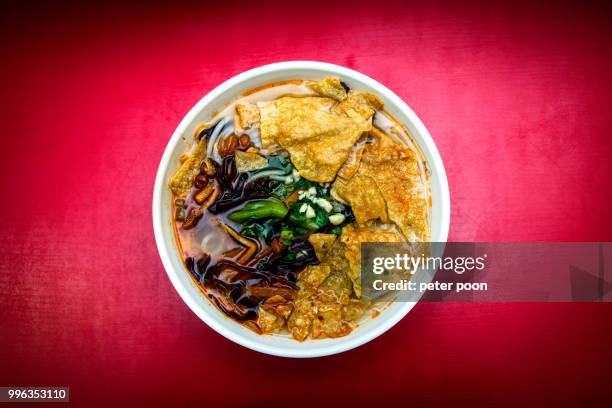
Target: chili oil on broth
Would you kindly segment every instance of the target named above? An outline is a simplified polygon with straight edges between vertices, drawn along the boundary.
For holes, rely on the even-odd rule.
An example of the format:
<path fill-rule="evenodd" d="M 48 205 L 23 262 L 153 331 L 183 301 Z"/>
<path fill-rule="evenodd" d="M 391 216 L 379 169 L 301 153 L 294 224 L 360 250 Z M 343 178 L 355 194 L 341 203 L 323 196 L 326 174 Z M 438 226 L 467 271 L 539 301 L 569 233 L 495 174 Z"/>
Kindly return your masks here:
<path fill-rule="evenodd" d="M 210 256 L 208 266 L 214 265 L 228 258 L 227 254 L 232 254 L 229 258 L 235 260 L 241 248 L 219 224 L 223 223 L 236 231 L 240 231 L 240 225 L 231 221 L 227 216 L 230 211 L 214 214 L 205 210 L 201 218 L 192 229 L 185 230 L 181 228 L 178 221 L 173 222 L 174 230 L 178 248 L 186 268 L 190 271 L 189 259 L 196 260 L 203 256 Z M 222 120 L 233 120 L 237 103 L 271 102 L 285 96 L 304 97 L 318 95 L 311 89 L 301 79 L 263 85 L 246 92 L 232 102 L 196 131 L 196 136 Z M 396 142 L 411 149 L 417 155 L 423 189 L 429 209 L 431 207 L 431 198 L 429 194 L 429 176 L 422 154 L 404 127 L 385 110 L 374 112 L 373 124 Z M 225 132 L 225 139 L 230 134 L 247 135 L 253 145 L 259 148 L 259 153 L 278 153 L 278 151 L 269 152 L 262 149 L 259 129 L 255 127 L 237 132 L 234 125 L 231 133 Z M 371 314 L 365 313 L 352 324 L 353 329 L 363 322 L 376 317 L 379 313 L 374 312 L 386 309 L 386 305 L 377 305 Z M 256 323 L 257 316 L 238 321 L 254 331 L 262 332 Z M 193 186 L 185 201 L 185 207 L 189 208 L 198 204 L 193 201 L 193 195 L 197 189 Z M 260 237 L 257 240 L 259 252 L 269 251 L 271 246 Z M 207 297 L 211 298 L 211 293 L 201 285 L 198 277 L 190 273 L 196 285 Z M 275 335 L 289 336 L 286 323 Z M 177 197 L 173 195 L 173 215 L 177 210 L 175 205 Z M 221 311 L 227 313 L 219 304 L 213 301 Z M 220 159 L 219 155 L 212 153 L 216 160 Z M 195 148 L 195 143 L 190 150 L 191 154 Z M 207 146 L 207 154 L 212 149 Z M 216 151 L 216 145 L 211 148 Z M 254 309 L 260 309 L 258 304 Z M 300 291 L 296 289 L 296 294 Z"/>

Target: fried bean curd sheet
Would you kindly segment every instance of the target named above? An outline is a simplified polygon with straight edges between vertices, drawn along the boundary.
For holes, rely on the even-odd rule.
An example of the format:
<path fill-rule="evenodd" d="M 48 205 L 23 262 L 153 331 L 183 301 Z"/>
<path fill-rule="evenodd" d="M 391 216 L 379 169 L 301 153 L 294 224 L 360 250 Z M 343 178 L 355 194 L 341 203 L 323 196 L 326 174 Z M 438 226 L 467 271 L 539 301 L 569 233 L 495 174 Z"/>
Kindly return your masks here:
<path fill-rule="evenodd" d="M 310 80 L 306 82 L 306 86 L 307 86 L 322 96 L 330 98 L 338 101 L 342 101 L 347 98 L 347 92 L 344 87 L 343 87 L 339 78 L 330 76 L 325 78 L 322 80 Z"/>
<path fill-rule="evenodd" d="M 262 303 L 261 307 L 269 312 L 274 313 L 283 318 L 283 319 L 287 319 L 290 315 L 293 309 L 293 305 L 292 301 L 288 300 L 282 296 L 276 295 L 267 299 Z"/>
<path fill-rule="evenodd" d="M 331 267 L 328 265 L 308 265 L 300 274 L 301 289 L 305 291 L 313 291 L 317 289 L 325 280 L 329 276 L 331 272 Z"/>
<path fill-rule="evenodd" d="M 348 99 L 351 103 L 355 103 L 372 107 L 376 110 L 382 110 L 384 106 L 382 99 L 377 95 L 369 92 L 361 91 L 355 91 L 351 90 L 348 95 Z"/>
<path fill-rule="evenodd" d="M 235 159 L 236 167 L 238 172 L 244 172 L 256 170 L 260 169 L 268 165 L 268 161 L 262 156 L 257 153 L 252 151 L 248 151 L 244 152 L 236 149 L 235 155 Z"/>
<path fill-rule="evenodd" d="M 200 164 L 206 155 L 207 145 L 207 141 L 203 137 L 194 150 L 170 179 L 168 185 L 171 191 L 178 196 L 185 197 L 191 190 L 193 181 L 200 171 Z"/>
<path fill-rule="evenodd" d="M 337 236 L 333 234 L 313 233 L 308 238 L 314 249 L 317 257 L 320 261 L 324 259 L 327 253 L 337 238 Z"/>
<path fill-rule="evenodd" d="M 354 176 L 347 180 L 338 178 L 332 187 L 332 195 L 337 196 L 351 205 L 358 223 L 363 223 L 369 220 L 379 219 L 384 222 L 391 221 L 397 225 L 408 241 L 429 241 L 428 210 L 417 154 L 409 148 L 396 143 L 380 130 L 373 128 L 370 134 L 373 142 L 365 145 L 358 169 Z M 382 210 L 381 199 L 385 202 L 386 210 Z"/>
<path fill-rule="evenodd" d="M 349 105 L 339 109 L 340 104 L 333 99 L 322 97 L 292 97 L 288 96 L 269 102 L 259 103 L 261 115 L 260 131 L 263 148 L 279 146 L 288 151 L 292 162 L 302 177 L 315 182 L 331 182 L 335 177 L 337 172 L 348 157 L 353 146 L 363 133 L 372 129 L 372 115 L 364 116 Z"/>
<path fill-rule="evenodd" d="M 260 307 L 259 310 L 256 323 L 259 328 L 263 334 L 268 334 L 273 333 L 281 329 L 285 325 L 285 320 L 280 316 L 273 312 L 269 311 L 264 308 Z"/>
<path fill-rule="evenodd" d="M 318 339 L 327 337 L 334 338 L 344 336 L 348 334 L 352 331 L 352 325 L 347 321 L 343 319 L 342 313 L 343 307 L 349 303 L 350 294 L 352 293 L 351 282 L 344 271 L 334 268 L 325 281 L 319 286 L 317 294 L 314 298 L 313 304 L 317 314 L 313 320 L 311 337 Z"/>
<path fill-rule="evenodd" d="M 366 304 L 352 302 L 350 297 L 352 293 L 352 283 L 345 272 L 348 268 L 348 262 L 344 255 L 347 247 L 336 239 L 321 264 L 308 266 L 300 275 L 298 281 L 299 289 L 293 312 L 287 322 L 287 327 L 295 339 L 303 342 L 309 335 L 313 338 L 338 337 L 347 335 L 353 330 L 353 321 L 361 317 L 367 308 Z"/>
<path fill-rule="evenodd" d="M 348 94 L 347 98 L 333 108 L 335 112 L 344 112 L 347 116 L 354 117 L 357 115 L 365 119 L 373 116 L 376 110 L 383 110 L 384 105 L 381 99 L 376 95 L 371 93 L 359 91 L 351 91 Z"/>
<path fill-rule="evenodd" d="M 361 318 L 365 313 L 371 305 L 371 302 L 358 299 L 350 299 L 348 304 L 343 306 L 342 312 L 342 316 L 344 320 L 351 321 L 355 321 Z"/>
<path fill-rule="evenodd" d="M 256 104 L 250 103 L 236 103 L 235 108 L 236 113 L 234 122 L 235 128 L 238 133 L 242 133 L 243 131 L 259 125 L 260 119 L 260 114 L 259 109 Z"/>
<path fill-rule="evenodd" d="M 294 310 L 287 322 L 287 328 L 295 339 L 299 341 L 304 341 L 310 334 L 312 327 L 312 322 L 315 317 L 315 313 L 312 298 L 309 296 L 299 295 L 295 302 Z"/>
<path fill-rule="evenodd" d="M 318 289 L 316 300 L 321 311 L 324 305 L 328 307 L 331 305 L 338 304 L 343 305 L 348 304 L 350 296 L 353 291 L 351 281 L 348 277 L 345 272 L 337 269 L 333 269 L 329 276 L 325 279 Z"/>
<path fill-rule="evenodd" d="M 256 323 L 262 333 L 267 334 L 277 332 L 282 328 L 293 311 L 294 305 L 293 301 L 286 298 L 280 295 L 275 295 L 265 300 L 260 306 Z"/>
<path fill-rule="evenodd" d="M 379 189 L 373 178 L 362 174 L 357 174 L 347 181 L 337 178 L 332 187 L 332 195 L 336 198 L 351 205 L 355 218 L 358 223 L 364 223 L 370 220 L 377 219 L 387 222 L 388 220 L 387 204 L 382 193 Z"/>
<path fill-rule="evenodd" d="M 363 136 L 354 146 L 349 154 L 349 156 L 338 172 L 337 177 L 347 180 L 353 177 L 357 171 L 359 167 L 365 146 L 365 140 Z"/>
<path fill-rule="evenodd" d="M 350 224 L 344 227 L 340 239 L 346 246 L 345 257 L 348 261 L 348 265 L 347 274 L 352 282 L 354 292 L 357 297 L 361 297 L 361 243 L 368 243 L 387 242 L 398 243 L 405 242 L 403 235 L 397 231 L 394 225 L 384 224 L 383 225 L 369 221 L 367 224 L 357 226 Z"/>
<path fill-rule="evenodd" d="M 397 225 L 409 242 L 422 242 L 429 241 L 430 235 L 428 221 L 428 205 L 424 192 L 424 188 L 419 165 L 419 159 L 416 152 L 409 148 L 398 144 L 381 131 L 374 129 L 371 133 L 375 140 L 374 144 L 366 145 L 360 168 L 363 168 L 363 172 L 373 178 L 386 201 L 389 219 Z"/>
<path fill-rule="evenodd" d="M 313 320 L 311 337 L 315 339 L 320 339 L 329 337 L 334 338 L 345 336 L 349 334 L 353 329 L 352 325 L 342 318 L 342 305 L 338 304 L 333 304 L 329 305 L 324 305 L 324 308 L 319 307 L 317 317 Z"/>

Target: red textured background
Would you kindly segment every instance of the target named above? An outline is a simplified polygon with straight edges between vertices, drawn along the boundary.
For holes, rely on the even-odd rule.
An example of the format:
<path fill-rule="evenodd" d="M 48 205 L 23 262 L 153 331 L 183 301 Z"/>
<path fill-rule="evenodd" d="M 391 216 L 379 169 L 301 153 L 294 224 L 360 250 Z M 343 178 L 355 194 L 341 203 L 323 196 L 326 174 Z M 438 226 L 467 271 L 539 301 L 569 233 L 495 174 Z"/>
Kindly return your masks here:
<path fill-rule="evenodd" d="M 611 199 L 612 17 L 610 7 L 581 2 L 519 3 L 396 3 L 352 0 L 349 4 L 284 2 L 275 6 L 216 1 L 217 6 L 191 5 L 3 6 L 1 17 L 0 177 L 2 190 L 0 229 L 0 385 L 70 385 L 72 404 L 114 406 L 121 402 L 190 405 L 311 406 L 315 403 L 438 405 L 503 406 L 604 406 L 611 396 L 612 304 L 419 304 L 402 322 L 376 341 L 344 354 L 312 360 L 289 360 L 259 354 L 231 343 L 208 328 L 182 303 L 166 276 L 154 245 L 150 208 L 154 176 L 165 145 L 181 118 L 202 96 L 224 80 L 251 67 L 284 60 L 309 59 L 342 64 L 376 78 L 404 98 L 428 127 L 444 160 L 451 190 L 451 240 L 548 241 L 612 241 Z"/>

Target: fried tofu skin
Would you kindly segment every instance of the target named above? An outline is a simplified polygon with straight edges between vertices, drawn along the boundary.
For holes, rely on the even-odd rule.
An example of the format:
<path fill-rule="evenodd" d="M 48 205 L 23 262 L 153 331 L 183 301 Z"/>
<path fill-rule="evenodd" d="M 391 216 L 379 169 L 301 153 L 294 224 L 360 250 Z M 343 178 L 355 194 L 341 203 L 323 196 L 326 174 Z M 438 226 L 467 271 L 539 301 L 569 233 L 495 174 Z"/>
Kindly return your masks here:
<path fill-rule="evenodd" d="M 421 242 L 428 241 L 430 236 L 428 215 L 428 204 L 425 198 L 423 184 L 417 155 L 412 149 L 398 144 L 381 131 L 374 129 L 371 133 L 374 139 L 374 143 L 366 146 L 362 159 L 359 172 L 372 178 L 386 201 L 389 220 L 396 224 L 409 242 Z"/>
<path fill-rule="evenodd" d="M 311 291 L 316 290 L 331 273 L 331 269 L 329 265 L 309 265 L 300 273 L 300 277 L 301 289 Z"/>
<path fill-rule="evenodd" d="M 347 335 L 352 331 L 353 325 L 344 312 L 346 306 L 350 305 L 350 297 L 353 291 L 351 281 L 345 272 L 349 268 L 349 263 L 345 257 L 346 247 L 340 240 L 335 240 L 320 265 L 311 265 L 300 273 L 298 284 L 300 288 L 295 302 L 296 306 L 287 323 L 287 327 L 295 339 L 302 341 L 309 336 L 313 338 L 339 337 Z M 353 310 L 350 318 L 359 318 L 357 311 Z"/>
<path fill-rule="evenodd" d="M 348 304 L 343 306 L 342 311 L 342 318 L 348 321 L 355 321 L 361 318 L 365 313 L 371 305 L 371 302 L 358 299 L 350 299 Z"/>
<path fill-rule="evenodd" d="M 386 202 L 374 179 L 369 176 L 358 173 L 347 181 L 337 178 L 332 188 L 332 195 L 351 205 L 353 212 L 358 223 L 364 223 L 370 220 L 380 219 L 384 222 L 388 222 L 388 215 Z"/>
<path fill-rule="evenodd" d="M 289 317 L 292 312 L 293 308 L 293 302 L 284 298 L 284 297 L 279 295 L 275 295 L 267 299 L 262 303 L 260 307 L 285 319 Z"/>
<path fill-rule="evenodd" d="M 363 136 L 352 149 L 347 159 L 338 172 L 337 177 L 341 179 L 347 180 L 354 176 L 357 171 L 359 167 L 365 146 L 365 141 Z"/>
<path fill-rule="evenodd" d="M 311 297 L 300 293 L 295 303 L 295 307 L 293 312 L 287 322 L 287 328 L 295 339 L 299 341 L 304 341 L 310 334 L 315 313 Z"/>
<path fill-rule="evenodd" d="M 378 129 L 373 128 L 370 134 L 372 141 L 365 145 L 357 171 L 348 180 L 341 177 L 337 178 L 332 187 L 332 194 L 351 205 L 358 223 L 364 223 L 368 221 L 378 219 L 384 222 L 394 222 L 409 242 L 429 240 L 428 207 L 427 202 L 424 196 L 424 188 L 421 177 L 417 154 L 409 148 L 395 142 Z"/>
<path fill-rule="evenodd" d="M 324 259 L 327 253 L 337 238 L 337 236 L 333 234 L 314 233 L 309 236 L 308 240 L 312 245 L 315 251 L 316 256 L 320 261 Z"/>
<path fill-rule="evenodd" d="M 311 80 L 306 82 L 306 86 L 307 86 L 316 92 L 320 95 L 326 97 L 339 101 L 344 101 L 347 97 L 347 92 L 343 86 L 339 78 L 330 76 L 325 78 L 322 80 Z"/>
<path fill-rule="evenodd" d="M 370 221 L 368 224 L 355 226 L 351 224 L 344 227 L 340 239 L 346 246 L 345 257 L 348 261 L 349 266 L 347 272 L 348 276 L 352 282 L 354 292 L 357 297 L 361 297 L 361 243 L 391 242 L 396 243 L 400 243 L 405 241 L 403 235 L 391 228 L 385 228 Z"/>
<path fill-rule="evenodd" d="M 338 104 L 332 99 L 321 97 L 283 97 L 272 102 L 260 103 L 261 118 L 260 131 L 262 143 L 264 148 L 279 146 L 289 152 L 292 162 L 302 177 L 315 182 L 331 182 L 335 177 L 337 172 L 348 157 L 353 146 L 364 132 L 370 131 L 372 124 L 372 116 L 365 118 L 351 110 L 335 112 L 331 109 Z"/>
<path fill-rule="evenodd" d="M 197 145 L 193 152 L 189 155 L 170 179 L 168 185 L 171 191 L 178 196 L 185 197 L 190 191 L 195 177 L 199 174 L 200 168 L 200 163 L 205 159 L 207 147 L 207 142 L 205 138 L 203 138 Z"/>
<path fill-rule="evenodd" d="M 259 310 L 256 324 L 263 334 L 270 334 L 275 332 L 282 328 L 285 324 L 285 320 L 280 316 L 275 313 L 264 308 L 260 307 Z"/>
<path fill-rule="evenodd" d="M 262 156 L 255 152 L 249 151 L 243 152 L 237 149 L 234 155 L 235 157 L 236 167 L 238 172 L 246 172 L 260 169 L 268 165 L 268 161 Z"/>
<path fill-rule="evenodd" d="M 237 132 L 242 133 L 242 131 L 255 127 L 259 126 L 260 118 L 260 114 L 259 109 L 256 104 L 250 103 L 237 103 L 235 107 L 236 112 L 235 117 L 235 127 Z"/>

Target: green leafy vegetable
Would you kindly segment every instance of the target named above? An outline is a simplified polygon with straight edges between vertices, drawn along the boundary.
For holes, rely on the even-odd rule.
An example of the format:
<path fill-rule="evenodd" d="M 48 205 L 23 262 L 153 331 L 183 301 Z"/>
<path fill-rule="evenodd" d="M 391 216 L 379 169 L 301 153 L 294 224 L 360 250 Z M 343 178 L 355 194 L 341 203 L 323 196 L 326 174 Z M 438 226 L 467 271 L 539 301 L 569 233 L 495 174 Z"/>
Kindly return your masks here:
<path fill-rule="evenodd" d="M 279 155 L 274 156 L 268 156 L 267 158 L 268 162 L 268 166 L 265 168 L 266 170 L 273 169 L 281 170 L 284 174 L 288 174 L 292 171 L 293 167 L 290 160 L 286 157 Z"/>
<path fill-rule="evenodd" d="M 254 220 L 270 218 L 281 219 L 287 215 L 288 210 L 283 202 L 273 198 L 250 201 L 241 209 L 230 213 L 228 217 L 231 221 L 243 224 L 249 221 Z"/>
<path fill-rule="evenodd" d="M 251 223 L 243 228 L 241 231 L 241 235 L 251 238 L 256 238 L 260 236 L 263 236 L 264 232 L 264 227 L 262 224 L 256 223 Z"/>
<path fill-rule="evenodd" d="M 341 224 L 342 225 L 335 226 L 328 231 L 331 235 L 332 234 L 339 236 L 340 235 L 342 231 L 343 225 Z"/>
<path fill-rule="evenodd" d="M 280 155 L 275 156 L 268 156 L 267 158 L 268 164 L 263 168 L 250 172 L 249 181 L 252 182 L 258 179 L 266 177 L 270 178 L 272 180 L 280 181 L 284 182 L 286 178 L 293 172 L 293 166 L 288 158 Z"/>
<path fill-rule="evenodd" d="M 312 182 L 303 178 L 301 178 L 296 181 L 290 184 L 278 183 L 271 189 L 270 193 L 275 196 L 282 200 L 286 199 L 290 195 L 294 192 L 300 190 L 306 190 L 311 187 L 316 185 Z"/>
<path fill-rule="evenodd" d="M 278 234 L 277 227 L 280 221 L 277 219 L 269 219 L 263 222 L 257 221 L 253 221 L 245 225 L 245 227 L 241 230 L 241 234 L 247 237 L 254 238 L 263 238 L 266 242 L 270 242 L 274 236 Z"/>
<path fill-rule="evenodd" d="M 300 227 L 315 231 L 321 228 L 329 223 L 328 216 L 326 212 L 322 209 L 317 206 L 311 206 L 315 211 L 315 218 L 307 218 L 306 212 L 302 213 L 301 214 L 299 210 L 303 204 L 311 205 L 306 201 L 298 201 L 292 205 L 290 214 L 289 215 L 289 221 L 294 224 Z"/>
<path fill-rule="evenodd" d="M 296 237 L 294 232 L 290 229 L 283 229 L 280 234 L 280 238 L 283 244 L 283 245 L 287 246 L 291 244 Z"/>
<path fill-rule="evenodd" d="M 304 228 L 291 224 L 284 224 L 282 228 L 279 236 L 283 244 L 287 246 L 291 245 L 291 243 L 297 239 L 305 236 L 308 230 Z"/>

